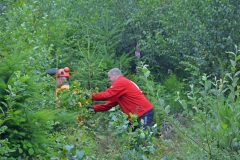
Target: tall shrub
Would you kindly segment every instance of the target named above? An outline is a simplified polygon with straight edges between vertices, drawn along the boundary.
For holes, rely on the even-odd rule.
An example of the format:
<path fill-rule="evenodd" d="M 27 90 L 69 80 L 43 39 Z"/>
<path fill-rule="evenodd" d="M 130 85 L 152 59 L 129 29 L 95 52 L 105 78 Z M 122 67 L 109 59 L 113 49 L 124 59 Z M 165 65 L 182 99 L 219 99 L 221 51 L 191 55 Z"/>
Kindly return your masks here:
<path fill-rule="evenodd" d="M 194 83 L 190 85 L 191 89 L 188 94 L 189 101 L 178 100 L 182 105 L 184 109 L 183 113 L 184 117 L 188 117 L 192 120 L 190 125 L 188 129 L 180 131 L 184 134 L 183 139 L 186 141 L 184 143 L 193 147 L 192 148 L 184 147 L 185 152 L 187 157 L 195 157 L 207 159 L 237 159 L 240 150 L 240 134 L 239 129 L 240 125 L 239 120 L 240 107 L 239 98 L 239 76 L 240 72 L 237 68 L 237 63 L 240 59 L 239 51 L 236 46 L 236 52 L 227 52 L 233 57 L 230 61 L 231 63 L 230 72 L 229 70 L 221 80 L 216 78 L 210 80 L 210 76 L 203 75 L 200 84 L 203 86 L 195 88 Z M 188 140 L 193 143 L 185 143 Z M 199 152 L 194 152 L 196 148 Z"/>
<path fill-rule="evenodd" d="M 1 12 L 0 21 L 1 25 L 0 32 L 0 42 L 0 60 L 1 66 L 0 75 L 0 91 L 1 111 L 0 116 L 1 121 L 0 125 L 2 131 L 0 135 L 2 140 L 0 145 L 5 145 L 5 151 L 1 153 L 2 157 L 25 159 L 36 157 L 36 155 L 45 155 L 46 152 L 52 153 L 48 146 L 53 142 L 49 133 L 52 128 L 52 124 L 51 123 L 55 116 L 56 111 L 52 111 L 48 105 L 53 105 L 55 101 L 48 91 L 49 87 L 48 82 L 51 80 L 43 75 L 45 69 L 49 67 L 53 61 L 50 53 L 53 47 L 46 45 L 48 32 L 44 18 L 39 15 L 39 3 L 31 1 L 20 3 L 20 1 L 13 1 Z M 6 144 L 10 150 L 7 150 Z"/>

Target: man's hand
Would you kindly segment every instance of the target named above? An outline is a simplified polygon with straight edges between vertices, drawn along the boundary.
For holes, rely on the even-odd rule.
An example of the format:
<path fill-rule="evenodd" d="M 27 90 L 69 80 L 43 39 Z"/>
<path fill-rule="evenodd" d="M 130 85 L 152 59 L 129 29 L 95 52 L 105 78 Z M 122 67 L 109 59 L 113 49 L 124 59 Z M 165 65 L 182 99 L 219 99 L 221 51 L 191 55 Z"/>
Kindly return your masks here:
<path fill-rule="evenodd" d="M 84 96 L 87 100 L 89 97 L 89 95 L 85 93 L 84 92 Z"/>

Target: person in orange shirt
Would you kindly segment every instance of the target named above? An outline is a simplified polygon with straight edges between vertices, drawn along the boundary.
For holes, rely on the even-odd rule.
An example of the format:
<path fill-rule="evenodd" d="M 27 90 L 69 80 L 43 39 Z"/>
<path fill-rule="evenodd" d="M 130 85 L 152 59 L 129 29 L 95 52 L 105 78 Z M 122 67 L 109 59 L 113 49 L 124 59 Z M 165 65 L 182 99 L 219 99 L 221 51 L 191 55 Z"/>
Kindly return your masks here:
<path fill-rule="evenodd" d="M 57 70 L 56 68 L 46 70 L 46 74 L 47 73 L 55 77 L 56 78 L 56 82 L 57 88 L 55 92 L 55 96 L 56 98 L 58 97 L 58 93 L 64 90 L 66 90 L 70 89 L 69 78 L 70 80 L 70 69 L 67 67 L 63 68 Z M 86 119 L 82 118 L 78 115 L 77 114 L 76 118 L 78 121 L 79 122 L 84 122 L 85 120 Z M 78 102 L 78 104 L 81 108 L 82 106 L 81 102 Z M 73 94 L 77 94 L 76 90 L 75 92 L 74 90 Z M 58 100 L 58 104 L 60 104 L 60 100 Z"/>
<path fill-rule="evenodd" d="M 69 71 L 70 73 L 70 69 L 68 67 L 64 67 L 66 68 L 60 69 L 58 71 L 56 77 L 57 83 L 56 81 L 57 85 L 57 88 L 55 93 L 55 97 L 57 97 L 58 92 L 66 89 L 70 89 L 69 80 L 70 76 Z"/>
<path fill-rule="evenodd" d="M 46 73 L 52 76 L 56 79 L 57 88 L 55 92 L 55 97 L 57 97 L 57 93 L 60 91 L 64 90 L 65 89 L 70 89 L 69 81 L 70 77 L 70 69 L 67 67 L 59 69 L 55 68 L 48 69 L 47 68 Z"/>

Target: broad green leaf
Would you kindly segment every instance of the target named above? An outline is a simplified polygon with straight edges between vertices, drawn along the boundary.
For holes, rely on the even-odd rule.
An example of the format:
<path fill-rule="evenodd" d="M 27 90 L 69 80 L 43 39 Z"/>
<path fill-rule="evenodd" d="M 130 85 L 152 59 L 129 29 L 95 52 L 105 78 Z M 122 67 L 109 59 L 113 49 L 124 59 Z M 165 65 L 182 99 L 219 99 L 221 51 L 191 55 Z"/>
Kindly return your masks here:
<path fill-rule="evenodd" d="M 133 124 L 134 126 L 138 126 L 138 122 L 134 122 Z"/>
<path fill-rule="evenodd" d="M 67 151 L 70 152 L 73 147 L 74 149 L 74 145 L 67 145 L 65 146 Z"/>
<path fill-rule="evenodd" d="M 29 148 L 28 152 L 31 156 L 32 154 L 33 156 L 34 152 L 33 148 Z"/>
<path fill-rule="evenodd" d="M 225 130 L 227 129 L 228 125 L 224 123 L 221 123 L 221 127 Z"/>
<path fill-rule="evenodd" d="M 235 88 L 237 85 L 237 83 L 239 79 L 238 77 L 234 78 L 233 81 L 232 86 Z"/>
<path fill-rule="evenodd" d="M 112 120 L 116 121 L 118 118 L 114 115 L 112 118 Z"/>
<path fill-rule="evenodd" d="M 234 72 L 236 71 L 236 68 L 235 67 L 231 67 L 231 71 Z"/>
<path fill-rule="evenodd" d="M 148 77 L 150 75 L 150 71 L 148 71 L 144 73 L 145 77 Z"/>
<path fill-rule="evenodd" d="M 18 148 L 19 153 L 22 153 L 24 151 L 20 148 Z"/>
<path fill-rule="evenodd" d="M 234 77 L 238 76 L 239 73 L 240 75 L 240 71 L 237 71 L 234 76 Z"/>
<path fill-rule="evenodd" d="M 145 73 L 149 71 L 147 68 L 142 68 L 142 72 Z"/>
<path fill-rule="evenodd" d="M 239 54 L 236 58 L 236 61 L 240 60 L 240 56 Z"/>
<path fill-rule="evenodd" d="M 23 143 L 23 147 L 26 151 L 27 147 L 25 144 L 26 143 Z"/>
<path fill-rule="evenodd" d="M 230 60 L 232 66 L 235 67 L 236 67 L 236 62 L 232 60 Z"/>
<path fill-rule="evenodd" d="M 205 81 L 205 89 L 208 90 L 210 89 L 212 84 L 210 80 L 206 80 L 208 81 Z"/>
<path fill-rule="evenodd" d="M 80 150 L 76 150 L 76 154 L 79 159 L 82 159 L 85 153 L 84 150 L 78 151 Z"/>
<path fill-rule="evenodd" d="M 148 159 L 144 154 L 142 158 L 144 159 L 142 160 L 148 160 Z"/>
<path fill-rule="evenodd" d="M 140 134 L 140 138 L 145 138 L 145 134 L 143 132 Z"/>
<path fill-rule="evenodd" d="M 190 116 L 193 116 L 193 111 L 190 110 L 189 113 Z"/>
<path fill-rule="evenodd" d="M 88 154 L 90 150 L 88 146 L 87 146 L 85 148 L 84 146 L 84 151 L 87 155 Z"/>
<path fill-rule="evenodd" d="M 22 112 L 21 111 L 21 110 L 17 110 L 12 114 L 17 115 Z"/>
<path fill-rule="evenodd" d="M 240 135 L 238 135 L 237 138 L 240 142 Z"/>
<path fill-rule="evenodd" d="M 11 90 L 12 90 L 12 89 L 11 85 L 8 85 L 8 89 Z"/>
<path fill-rule="evenodd" d="M 33 145 L 29 142 L 27 142 L 26 145 L 31 148 L 32 146 Z"/>

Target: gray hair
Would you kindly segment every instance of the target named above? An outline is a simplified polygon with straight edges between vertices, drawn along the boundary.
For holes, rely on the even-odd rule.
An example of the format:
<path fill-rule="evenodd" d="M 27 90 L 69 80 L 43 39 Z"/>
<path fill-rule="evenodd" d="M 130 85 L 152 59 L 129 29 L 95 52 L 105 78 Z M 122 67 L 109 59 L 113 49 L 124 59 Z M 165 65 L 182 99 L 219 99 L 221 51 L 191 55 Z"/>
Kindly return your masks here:
<path fill-rule="evenodd" d="M 107 73 L 110 75 L 115 75 L 119 76 L 123 74 L 122 73 L 118 68 L 114 68 L 112 69 Z"/>

